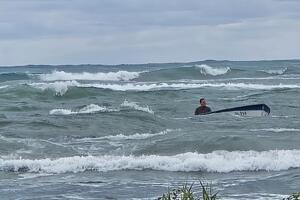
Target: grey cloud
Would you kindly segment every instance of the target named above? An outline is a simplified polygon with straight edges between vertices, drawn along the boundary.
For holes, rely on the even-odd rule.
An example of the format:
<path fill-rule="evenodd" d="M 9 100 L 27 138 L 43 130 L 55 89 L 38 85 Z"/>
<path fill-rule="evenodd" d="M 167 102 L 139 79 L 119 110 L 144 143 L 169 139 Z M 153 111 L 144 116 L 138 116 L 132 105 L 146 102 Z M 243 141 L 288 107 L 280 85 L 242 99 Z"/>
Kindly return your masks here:
<path fill-rule="evenodd" d="M 298 55 L 296 48 L 298 40 L 296 35 L 299 31 L 299 17 L 300 1 L 262 0 L 213 0 L 209 1 L 193 0 L 186 1 L 182 0 L 93 0 L 86 1 L 82 0 L 30 0 L 24 1 L 12 0 L 10 1 L 0 1 L 0 60 L 4 63 L 54 63 L 90 62 L 107 63 L 167 61 L 202 59 L 212 58 L 216 59 L 255 58 L 261 59 L 261 55 L 270 58 L 273 52 L 277 56 L 279 51 L 273 47 L 277 44 L 290 47 L 286 57 Z"/>

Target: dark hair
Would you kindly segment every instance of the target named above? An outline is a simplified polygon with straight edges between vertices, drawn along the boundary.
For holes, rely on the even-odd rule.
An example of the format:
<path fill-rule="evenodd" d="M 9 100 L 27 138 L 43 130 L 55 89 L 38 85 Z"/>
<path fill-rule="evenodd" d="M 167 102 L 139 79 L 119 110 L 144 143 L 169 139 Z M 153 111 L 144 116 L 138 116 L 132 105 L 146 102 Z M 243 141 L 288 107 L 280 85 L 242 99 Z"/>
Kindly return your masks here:
<path fill-rule="evenodd" d="M 201 98 L 200 100 L 200 104 L 204 99 L 205 101 L 205 98 Z"/>

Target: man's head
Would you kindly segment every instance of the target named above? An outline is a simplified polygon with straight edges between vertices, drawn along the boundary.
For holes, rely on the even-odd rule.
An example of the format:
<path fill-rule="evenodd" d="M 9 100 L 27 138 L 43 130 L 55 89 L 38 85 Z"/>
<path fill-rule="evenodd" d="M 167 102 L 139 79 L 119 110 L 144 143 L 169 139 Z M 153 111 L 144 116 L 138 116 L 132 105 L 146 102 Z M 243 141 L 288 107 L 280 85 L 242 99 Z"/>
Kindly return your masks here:
<path fill-rule="evenodd" d="M 201 98 L 200 101 L 200 105 L 202 106 L 206 106 L 206 100 L 203 98 Z"/>

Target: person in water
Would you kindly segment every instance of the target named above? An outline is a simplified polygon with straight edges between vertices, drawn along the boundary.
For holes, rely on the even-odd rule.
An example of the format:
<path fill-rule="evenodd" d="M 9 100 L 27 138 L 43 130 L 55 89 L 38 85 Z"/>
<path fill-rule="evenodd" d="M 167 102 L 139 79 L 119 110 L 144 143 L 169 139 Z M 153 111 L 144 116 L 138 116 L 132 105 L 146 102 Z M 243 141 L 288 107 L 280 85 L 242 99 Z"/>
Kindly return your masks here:
<path fill-rule="evenodd" d="M 199 115 L 211 112 L 211 108 L 205 105 L 207 105 L 207 104 L 205 99 L 203 98 L 201 98 L 200 101 L 200 105 L 195 111 L 195 115 Z"/>

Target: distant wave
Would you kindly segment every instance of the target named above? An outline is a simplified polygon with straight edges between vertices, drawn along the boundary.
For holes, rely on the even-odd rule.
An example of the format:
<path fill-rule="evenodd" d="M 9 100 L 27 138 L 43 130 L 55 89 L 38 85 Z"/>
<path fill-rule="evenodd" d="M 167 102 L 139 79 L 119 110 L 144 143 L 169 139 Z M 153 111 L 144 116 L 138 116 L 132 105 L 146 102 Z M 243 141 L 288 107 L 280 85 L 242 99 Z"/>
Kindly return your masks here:
<path fill-rule="evenodd" d="M 133 109 L 145 112 L 152 114 L 154 114 L 154 110 L 153 112 L 149 107 L 149 106 L 144 107 L 140 106 L 135 102 L 130 102 L 126 100 L 121 104 L 122 107 L 126 107 L 135 108 Z"/>
<path fill-rule="evenodd" d="M 263 70 L 260 71 L 273 75 L 280 75 L 284 74 L 287 70 L 289 68 L 285 67 L 287 68 L 279 69 L 277 69 Z"/>
<path fill-rule="evenodd" d="M 229 90 L 245 89 L 260 90 L 285 89 L 296 89 L 300 88 L 300 85 L 296 84 L 281 84 L 273 85 L 242 83 L 229 83 L 231 82 L 225 83 L 137 83 L 115 84 L 105 84 L 101 83 L 87 84 L 79 83 L 76 81 L 57 81 L 59 82 L 47 83 L 32 83 L 28 85 L 38 89 L 45 90 L 49 89 L 55 91 L 56 95 L 64 95 L 67 91 L 69 87 L 91 88 L 108 89 L 118 91 L 141 91 L 164 90 L 177 90 L 182 89 L 205 88 L 211 87 L 215 88 L 223 88 Z"/>
<path fill-rule="evenodd" d="M 0 82 L 4 81 L 19 80 L 26 80 L 31 79 L 29 78 L 33 75 L 29 73 L 15 72 L 3 72 L 1 73 L 0 74 Z"/>
<path fill-rule="evenodd" d="M 116 109 L 106 108 L 108 107 L 102 107 L 98 105 L 94 104 L 90 104 L 90 105 L 84 107 L 76 111 L 77 110 L 61 109 L 54 109 L 49 112 L 50 115 L 69 115 L 82 114 L 86 114 L 100 112 L 111 112 L 120 111 Z"/>
<path fill-rule="evenodd" d="M 46 81 L 53 81 L 80 80 L 90 80 L 111 81 L 128 81 L 137 78 L 141 72 L 133 72 L 123 71 L 113 72 L 101 73 L 103 72 L 93 73 L 86 72 L 78 73 L 73 73 L 61 71 L 56 71 L 56 70 L 49 74 L 42 74 L 40 75 L 40 79 Z"/>
<path fill-rule="evenodd" d="M 274 132 L 278 133 L 283 132 L 300 132 L 300 129 L 290 128 L 269 128 L 265 129 L 252 129 L 249 131 L 263 131 Z"/>
<path fill-rule="evenodd" d="M 67 157 L 55 159 L 36 159 L 32 160 L 28 159 L 0 159 L 0 170 L 4 171 L 44 173 L 57 173 L 80 172 L 92 170 L 103 172 L 121 170 L 143 170 L 148 169 L 166 171 L 177 171 L 190 172 L 194 171 L 217 172 L 226 173 L 234 171 L 256 171 L 260 170 L 275 171 L 287 170 L 291 168 L 300 168 L 300 150 L 271 150 L 262 152 L 254 151 L 235 151 L 231 152 L 225 151 L 216 151 L 207 154 L 191 153 L 192 152 L 168 156 L 151 155 L 133 156 L 114 156 L 110 155 L 98 156 L 81 156 Z"/>
<path fill-rule="evenodd" d="M 201 73 L 204 75 L 210 75 L 214 76 L 223 75 L 230 71 L 231 69 L 228 67 L 218 68 L 214 68 L 210 66 L 205 64 L 200 64 L 202 65 L 196 65 L 196 68 L 199 68 Z"/>

